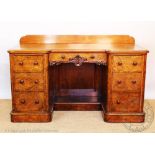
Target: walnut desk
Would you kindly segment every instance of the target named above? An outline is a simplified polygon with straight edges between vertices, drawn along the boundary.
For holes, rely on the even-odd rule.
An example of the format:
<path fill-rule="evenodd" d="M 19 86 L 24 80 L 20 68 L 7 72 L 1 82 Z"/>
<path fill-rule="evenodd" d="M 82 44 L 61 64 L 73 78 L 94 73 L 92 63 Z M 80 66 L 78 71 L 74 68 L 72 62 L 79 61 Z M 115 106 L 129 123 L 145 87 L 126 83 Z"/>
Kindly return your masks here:
<path fill-rule="evenodd" d="M 102 110 L 104 121 L 109 122 L 143 122 L 145 117 L 143 110 L 146 63 L 146 58 L 148 51 L 135 45 L 135 41 L 133 37 L 126 35 L 58 35 L 54 36 L 38 35 L 29 35 L 21 37 L 20 41 L 20 46 L 14 49 L 9 50 L 10 60 L 11 79 L 12 99 L 12 103 L 11 122 L 48 122 L 52 120 L 52 114 L 54 110 Z"/>

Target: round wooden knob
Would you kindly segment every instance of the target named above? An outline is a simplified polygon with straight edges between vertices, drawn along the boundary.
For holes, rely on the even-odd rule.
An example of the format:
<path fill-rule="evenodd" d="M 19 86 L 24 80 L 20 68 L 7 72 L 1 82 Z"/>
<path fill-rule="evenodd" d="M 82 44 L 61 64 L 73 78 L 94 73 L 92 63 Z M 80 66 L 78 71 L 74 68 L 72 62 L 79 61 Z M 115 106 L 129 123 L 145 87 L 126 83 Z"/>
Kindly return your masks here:
<path fill-rule="evenodd" d="M 24 99 L 20 100 L 21 105 L 22 104 L 25 104 L 26 103 Z"/>
<path fill-rule="evenodd" d="M 39 104 L 39 100 L 37 100 L 36 99 L 35 104 Z"/>
<path fill-rule="evenodd" d="M 123 82 L 120 80 L 118 80 L 117 83 L 120 84 Z"/>
<path fill-rule="evenodd" d="M 118 104 L 122 103 L 118 100 L 115 102 Z"/>
<path fill-rule="evenodd" d="M 136 81 L 134 80 L 131 82 L 134 84 L 136 84 Z"/>
<path fill-rule="evenodd" d="M 36 61 L 35 60 L 34 65 L 38 65 L 38 62 Z"/>
<path fill-rule="evenodd" d="M 20 84 L 24 84 L 24 80 L 20 80 L 19 82 Z"/>
<path fill-rule="evenodd" d="M 20 64 L 18 65 L 21 65 L 22 67 L 23 63 L 22 61 L 18 63 Z"/>
<path fill-rule="evenodd" d="M 65 59 L 65 55 L 62 55 L 61 58 L 64 59 Z"/>
<path fill-rule="evenodd" d="M 138 63 L 137 62 L 133 62 L 133 66 L 137 66 Z"/>
<path fill-rule="evenodd" d="M 121 66 L 122 66 L 122 62 L 118 62 L 118 65 Z"/>
<path fill-rule="evenodd" d="M 93 59 L 96 57 L 93 55 L 91 55 L 90 58 Z"/>
<path fill-rule="evenodd" d="M 40 82 L 37 80 L 35 80 L 34 83 L 37 84 Z"/>

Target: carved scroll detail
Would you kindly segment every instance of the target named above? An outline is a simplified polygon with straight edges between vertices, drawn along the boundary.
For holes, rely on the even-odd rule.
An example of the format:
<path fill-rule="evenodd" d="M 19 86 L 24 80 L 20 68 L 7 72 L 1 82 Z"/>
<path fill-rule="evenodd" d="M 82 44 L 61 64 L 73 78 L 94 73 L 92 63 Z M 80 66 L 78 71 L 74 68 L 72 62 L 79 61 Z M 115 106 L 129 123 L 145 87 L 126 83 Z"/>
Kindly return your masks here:
<path fill-rule="evenodd" d="M 94 62 L 96 65 L 106 65 L 108 64 L 104 61 L 98 61 Z"/>
<path fill-rule="evenodd" d="M 63 63 L 70 63 L 70 61 L 63 61 L 65 62 L 61 61 L 51 61 L 50 64 L 50 66 L 59 65 L 61 65 Z M 108 64 L 104 61 L 83 61 L 89 63 L 93 63 L 97 65 L 106 65 Z M 77 65 L 75 63 L 75 66 L 81 66 L 83 64 Z M 72 63 L 73 63 L 73 62 L 72 61 Z M 82 61 L 82 63 L 83 63 L 83 62 Z"/>
<path fill-rule="evenodd" d="M 69 58 L 69 62 L 72 63 L 74 63 L 75 66 L 81 66 L 83 64 L 81 63 L 87 62 L 87 58 L 82 57 L 79 55 L 78 55 L 73 58 Z"/>
<path fill-rule="evenodd" d="M 65 62 L 61 61 L 51 61 L 50 64 L 50 66 L 59 65 Z"/>

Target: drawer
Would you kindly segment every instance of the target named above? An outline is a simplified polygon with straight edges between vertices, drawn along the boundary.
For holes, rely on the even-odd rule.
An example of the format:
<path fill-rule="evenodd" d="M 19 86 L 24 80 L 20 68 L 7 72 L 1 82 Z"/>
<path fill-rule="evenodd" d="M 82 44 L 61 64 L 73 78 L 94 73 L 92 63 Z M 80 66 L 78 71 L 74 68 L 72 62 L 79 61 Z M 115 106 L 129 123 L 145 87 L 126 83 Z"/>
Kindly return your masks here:
<path fill-rule="evenodd" d="M 49 57 L 50 62 L 54 61 L 65 62 L 63 63 L 68 62 L 72 62 L 77 60 L 78 61 L 89 62 L 96 63 L 94 62 L 99 62 L 99 63 L 101 62 L 106 63 L 107 61 L 107 57 L 106 53 L 102 52 L 104 53 L 51 53 Z"/>
<path fill-rule="evenodd" d="M 144 57 L 142 56 L 113 56 L 112 63 L 112 71 L 115 72 L 142 72 L 142 71 L 144 67 Z"/>
<path fill-rule="evenodd" d="M 27 56 L 15 55 L 13 61 L 14 59 L 14 64 L 13 68 L 14 72 L 42 72 L 43 70 L 43 56 Z"/>
<path fill-rule="evenodd" d="M 112 90 L 115 91 L 139 91 L 137 92 L 141 91 L 142 79 L 142 74 L 140 73 L 113 73 L 112 84 Z"/>
<path fill-rule="evenodd" d="M 43 74 L 41 73 L 15 73 L 14 80 L 14 91 L 43 91 L 44 89 L 44 83 Z"/>
<path fill-rule="evenodd" d="M 13 107 L 14 105 L 14 110 L 18 112 L 18 111 L 20 112 L 24 112 L 39 111 L 43 110 L 44 98 L 44 93 L 42 92 L 31 92 L 21 93 L 15 92 L 14 95 L 14 100 Z"/>
<path fill-rule="evenodd" d="M 140 108 L 140 94 L 138 93 L 113 93 L 112 96 L 112 100 L 111 111 L 116 112 L 139 112 Z"/>

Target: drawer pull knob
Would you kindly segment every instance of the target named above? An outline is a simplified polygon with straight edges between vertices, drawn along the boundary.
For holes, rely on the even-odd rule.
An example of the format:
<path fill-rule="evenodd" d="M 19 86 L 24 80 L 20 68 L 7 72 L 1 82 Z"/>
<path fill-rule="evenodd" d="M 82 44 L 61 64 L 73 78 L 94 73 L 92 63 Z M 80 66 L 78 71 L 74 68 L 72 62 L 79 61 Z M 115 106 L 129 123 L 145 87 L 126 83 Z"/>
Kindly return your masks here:
<path fill-rule="evenodd" d="M 39 104 L 39 100 L 37 100 L 36 99 L 35 104 Z"/>
<path fill-rule="evenodd" d="M 137 62 L 133 62 L 133 66 L 137 66 L 138 63 Z"/>
<path fill-rule="evenodd" d="M 65 55 L 62 55 L 61 58 L 64 59 L 65 59 Z"/>
<path fill-rule="evenodd" d="M 122 66 L 122 62 L 118 62 L 118 66 Z"/>
<path fill-rule="evenodd" d="M 36 61 L 35 60 L 34 65 L 38 65 L 38 62 Z"/>
<path fill-rule="evenodd" d="M 118 104 L 122 103 L 118 100 L 115 102 Z"/>
<path fill-rule="evenodd" d="M 131 82 L 134 84 L 136 84 L 136 81 L 134 80 Z"/>
<path fill-rule="evenodd" d="M 35 80 L 34 83 L 37 84 L 40 82 L 37 80 Z"/>
<path fill-rule="evenodd" d="M 21 105 L 22 104 L 25 104 L 26 103 L 24 99 L 20 100 Z"/>
<path fill-rule="evenodd" d="M 18 63 L 20 64 L 18 65 L 23 66 L 23 62 L 22 61 Z"/>
<path fill-rule="evenodd" d="M 20 84 L 24 84 L 24 80 L 20 80 L 19 82 Z"/>
<path fill-rule="evenodd" d="M 120 80 L 118 80 L 117 83 L 120 84 L 123 82 Z"/>
<path fill-rule="evenodd" d="M 90 58 L 93 59 L 96 57 L 93 55 L 91 55 Z"/>

